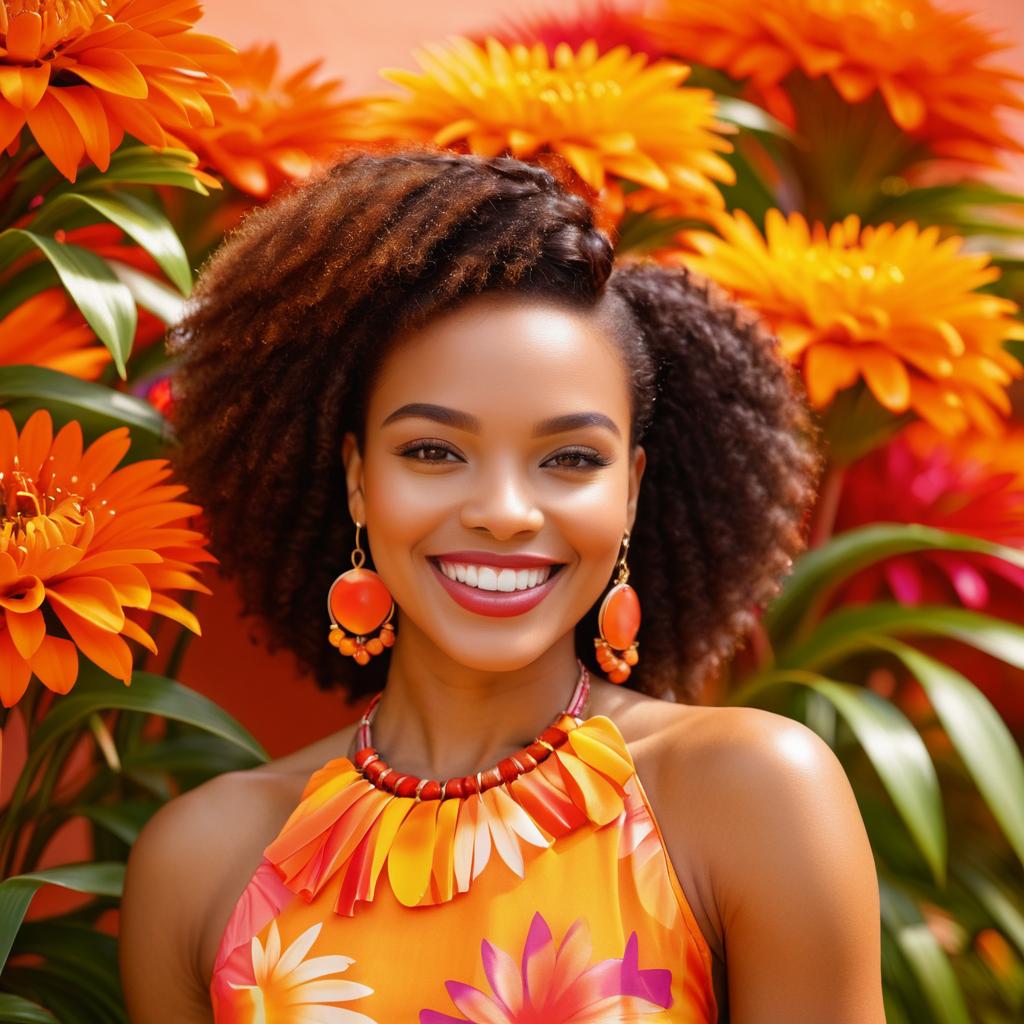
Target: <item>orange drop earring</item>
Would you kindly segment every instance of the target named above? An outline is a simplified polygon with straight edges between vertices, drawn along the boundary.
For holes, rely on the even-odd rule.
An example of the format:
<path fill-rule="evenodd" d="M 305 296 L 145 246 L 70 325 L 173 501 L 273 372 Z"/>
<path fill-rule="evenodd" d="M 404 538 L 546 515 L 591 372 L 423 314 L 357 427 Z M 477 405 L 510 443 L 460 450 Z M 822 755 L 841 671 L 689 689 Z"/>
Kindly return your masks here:
<path fill-rule="evenodd" d="M 367 665 L 372 655 L 378 655 L 395 643 L 394 625 L 390 621 L 394 612 L 394 603 L 390 592 L 377 573 L 363 567 L 366 555 L 359 543 L 359 532 L 363 524 L 356 522 L 355 548 L 351 557 L 353 568 L 342 573 L 333 581 L 327 596 L 328 611 L 332 624 L 329 628 L 328 640 L 341 654 L 352 656 L 358 665 Z M 368 637 L 379 626 L 380 636 Z"/>
<path fill-rule="evenodd" d="M 638 663 L 638 644 L 635 638 L 640 626 L 640 603 L 635 590 L 628 583 L 629 571 L 626 561 L 630 534 L 626 530 L 615 583 L 605 596 L 601 604 L 598 615 L 598 625 L 600 636 L 594 638 L 598 663 L 612 683 L 623 683 L 630 676 L 632 666 Z"/>

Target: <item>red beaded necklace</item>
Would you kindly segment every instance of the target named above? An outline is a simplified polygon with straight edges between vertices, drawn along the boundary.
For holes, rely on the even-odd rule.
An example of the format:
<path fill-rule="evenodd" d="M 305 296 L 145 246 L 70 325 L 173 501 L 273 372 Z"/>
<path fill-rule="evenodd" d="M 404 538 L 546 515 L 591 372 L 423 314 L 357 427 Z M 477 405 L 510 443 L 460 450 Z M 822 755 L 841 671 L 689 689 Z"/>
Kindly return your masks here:
<path fill-rule="evenodd" d="M 566 741 L 567 733 L 553 724 L 546 729 L 530 744 L 486 771 L 469 776 L 451 778 L 443 782 L 399 773 L 388 765 L 372 745 L 370 725 L 384 690 L 375 694 L 361 720 L 357 734 L 358 751 L 353 762 L 362 775 L 377 788 L 402 797 L 413 797 L 416 801 L 436 799 L 463 798 L 512 781 L 522 774 L 534 768 Z M 588 702 L 590 688 L 589 673 L 582 661 L 577 657 L 580 673 L 568 707 L 552 721 L 558 722 L 565 714 L 575 718 Z"/>

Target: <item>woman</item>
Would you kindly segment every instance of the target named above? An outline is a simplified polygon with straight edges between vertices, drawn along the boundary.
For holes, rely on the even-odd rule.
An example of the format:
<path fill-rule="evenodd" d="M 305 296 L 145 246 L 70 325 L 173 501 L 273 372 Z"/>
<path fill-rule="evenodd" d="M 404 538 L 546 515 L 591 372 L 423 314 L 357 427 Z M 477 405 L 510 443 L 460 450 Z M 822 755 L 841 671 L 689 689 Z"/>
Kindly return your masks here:
<path fill-rule="evenodd" d="M 294 754 L 250 771 L 227 773 L 171 801 L 147 824 L 130 858 L 122 916 L 121 967 L 133 1022 L 607 1022 L 640 1019 L 748 1024 L 881 1024 L 879 901 L 873 858 L 852 791 L 832 750 L 805 726 L 764 710 L 696 704 L 700 685 L 729 654 L 793 562 L 821 466 L 798 383 L 766 335 L 727 300 L 683 271 L 643 261 L 619 266 L 588 205 L 547 170 L 512 159 L 464 156 L 423 148 L 348 154 L 331 171 L 252 214 L 205 266 L 188 315 L 174 331 L 179 471 L 204 508 L 214 549 L 246 601 L 323 688 L 339 687 L 351 703 L 374 694 L 363 719 Z"/>

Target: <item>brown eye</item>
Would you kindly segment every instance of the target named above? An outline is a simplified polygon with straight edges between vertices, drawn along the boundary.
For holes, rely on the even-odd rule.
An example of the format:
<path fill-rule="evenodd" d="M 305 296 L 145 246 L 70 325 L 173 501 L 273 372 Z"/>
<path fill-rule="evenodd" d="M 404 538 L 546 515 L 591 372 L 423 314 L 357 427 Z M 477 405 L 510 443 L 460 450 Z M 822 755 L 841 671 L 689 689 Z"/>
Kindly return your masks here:
<path fill-rule="evenodd" d="M 444 457 L 448 454 L 455 455 L 454 451 L 446 445 L 435 442 L 420 442 L 398 451 L 398 455 L 409 458 L 416 461 L 437 463 L 450 461 Z"/>

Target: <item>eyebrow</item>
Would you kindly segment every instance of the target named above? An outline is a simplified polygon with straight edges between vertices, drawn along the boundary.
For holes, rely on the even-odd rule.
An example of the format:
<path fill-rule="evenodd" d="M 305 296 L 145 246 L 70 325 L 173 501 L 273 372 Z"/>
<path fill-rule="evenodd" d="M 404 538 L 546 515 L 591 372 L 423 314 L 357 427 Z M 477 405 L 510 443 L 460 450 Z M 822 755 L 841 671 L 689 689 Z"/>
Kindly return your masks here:
<path fill-rule="evenodd" d="M 430 403 L 409 403 L 400 407 L 387 416 L 381 425 L 385 426 L 400 419 L 410 417 L 421 417 L 472 433 L 481 433 L 481 421 L 469 413 Z M 607 429 L 617 437 L 621 437 L 621 433 L 613 420 L 606 415 L 595 411 L 563 414 L 542 420 L 535 425 L 531 436 L 536 437 L 563 432 L 588 426 L 597 426 Z"/>

